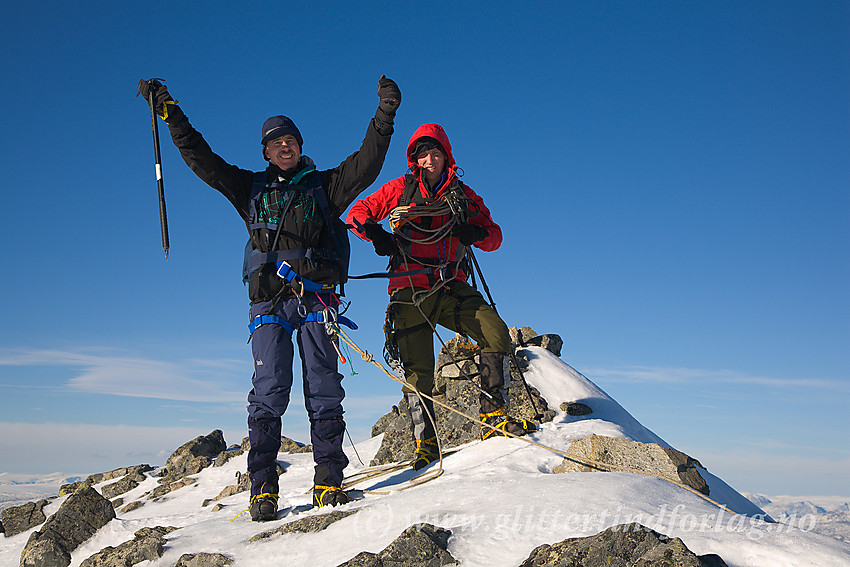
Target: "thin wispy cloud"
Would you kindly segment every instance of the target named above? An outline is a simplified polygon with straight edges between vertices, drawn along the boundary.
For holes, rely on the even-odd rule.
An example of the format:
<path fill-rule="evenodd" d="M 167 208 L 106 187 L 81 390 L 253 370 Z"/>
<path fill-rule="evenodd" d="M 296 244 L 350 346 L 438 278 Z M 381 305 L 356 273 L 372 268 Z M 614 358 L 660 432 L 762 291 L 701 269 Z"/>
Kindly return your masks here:
<path fill-rule="evenodd" d="M 133 426 L 118 424 L 103 425 L 58 423 L 24 423 L 0 422 L 0 453 L 7 456 L 2 466 L 3 472 L 22 473 L 47 473 L 58 471 L 69 473 L 91 473 L 134 464 L 147 463 L 155 466 L 163 464 L 170 453 L 185 442 L 211 431 L 202 427 L 182 426 Z M 224 430 L 226 442 L 239 442 L 244 432 Z"/>
<path fill-rule="evenodd" d="M 67 381 L 64 387 L 83 392 L 132 397 L 198 402 L 236 402 L 244 400 L 244 392 L 239 389 L 244 379 L 244 364 L 228 359 L 216 359 L 164 361 L 122 355 L 97 349 L 90 351 L 50 350 L 24 350 L 0 352 L 0 366 L 70 367 L 79 369 L 78 374 Z"/>
<path fill-rule="evenodd" d="M 744 373 L 726 370 L 694 369 L 690 368 L 672 367 L 625 366 L 613 368 L 607 368 L 601 367 L 588 370 L 588 374 L 598 379 L 604 379 L 609 381 L 632 382 L 636 381 L 673 384 L 678 383 L 703 382 L 735 384 L 744 384 L 780 388 L 813 388 L 846 392 L 850 392 L 850 381 L 845 381 L 816 378 L 797 378 L 791 379 L 749 375 Z"/>

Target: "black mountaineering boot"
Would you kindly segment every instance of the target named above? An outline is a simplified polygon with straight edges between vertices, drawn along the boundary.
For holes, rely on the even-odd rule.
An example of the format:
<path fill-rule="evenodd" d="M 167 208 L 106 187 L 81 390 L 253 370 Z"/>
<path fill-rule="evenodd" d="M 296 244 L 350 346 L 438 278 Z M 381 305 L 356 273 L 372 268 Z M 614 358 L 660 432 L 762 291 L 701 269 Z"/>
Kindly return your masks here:
<path fill-rule="evenodd" d="M 340 488 L 331 486 L 313 485 L 313 505 L 317 507 L 334 506 L 346 504 L 351 501 L 350 496 Z"/>
<path fill-rule="evenodd" d="M 251 495 L 249 502 L 250 503 L 249 510 L 252 521 L 269 521 L 277 519 L 277 514 L 278 488 L 271 483 L 267 484 L 263 483 L 258 489 L 251 489 L 255 493 Z"/>
<path fill-rule="evenodd" d="M 415 451 L 412 466 L 416 471 L 439 459 L 439 452 L 433 420 L 435 415 L 432 401 L 413 392 L 404 394 L 409 407 L 415 445 Z"/>
<path fill-rule="evenodd" d="M 315 465 L 313 492 L 313 505 L 317 507 L 344 505 L 351 501 L 350 496 L 339 487 L 341 476 L 332 477 L 330 466 L 322 464 Z"/>
<path fill-rule="evenodd" d="M 252 521 L 271 521 L 277 519 L 277 498 L 269 496 L 260 495 L 252 497 L 249 510 Z"/>
<path fill-rule="evenodd" d="M 416 447 L 412 464 L 412 468 L 415 470 L 419 470 L 431 463 L 439 459 L 439 449 L 436 436 L 422 441 L 415 439 Z"/>
<path fill-rule="evenodd" d="M 536 426 L 533 422 L 512 417 L 507 413 L 508 398 L 507 391 L 510 376 L 507 355 L 500 353 L 482 353 L 480 355 L 480 363 L 479 367 L 482 392 L 480 396 L 480 419 L 501 431 L 494 430 L 488 427 L 482 427 L 482 439 L 486 439 L 494 435 L 499 436 L 510 436 L 502 432 L 517 436 L 525 435 L 536 430 Z"/>
<path fill-rule="evenodd" d="M 480 419 L 489 425 L 496 428 L 495 430 L 489 427 L 482 427 L 482 439 L 486 439 L 492 436 L 522 436 L 537 430 L 536 425 L 532 422 L 524 419 L 511 417 L 505 413 L 505 407 L 492 412 L 480 414 Z"/>

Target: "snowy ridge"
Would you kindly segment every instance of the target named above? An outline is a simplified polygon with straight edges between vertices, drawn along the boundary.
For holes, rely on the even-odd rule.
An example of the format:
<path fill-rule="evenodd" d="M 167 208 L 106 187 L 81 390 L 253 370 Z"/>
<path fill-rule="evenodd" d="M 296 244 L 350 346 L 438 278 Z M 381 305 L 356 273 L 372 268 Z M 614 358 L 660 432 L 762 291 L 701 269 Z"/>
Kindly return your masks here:
<path fill-rule="evenodd" d="M 139 509 L 122 514 L 73 553 L 72 567 L 99 550 L 130 540 L 137 529 L 161 525 L 181 528 L 169 534 L 165 554 L 148 566 L 173 566 L 182 553 L 217 552 L 233 557 L 236 566 L 256 567 L 286 565 L 337 566 L 363 551 L 379 552 L 413 523 L 428 522 L 452 531 L 448 551 L 464 565 L 518 566 L 537 545 L 596 534 L 607 527 L 635 521 L 664 534 L 680 538 L 697 554 L 717 553 L 731 566 L 824 565 L 850 565 L 850 545 L 787 524 L 763 522 L 760 509 L 720 479 L 700 469 L 709 484 L 712 498 L 741 513 L 736 516 L 669 482 L 650 476 L 625 473 L 551 474 L 562 458 L 551 452 L 515 439 L 496 438 L 469 444 L 444 459 L 445 474 L 427 484 L 385 495 L 366 493 L 344 507 L 358 512 L 317 533 L 280 535 L 249 543 L 251 536 L 273 530 L 288 521 L 330 511 L 311 508 L 308 491 L 312 481 L 312 459 L 310 454 L 281 454 L 278 459 L 288 471 L 280 477 L 280 520 L 257 525 L 242 512 L 248 503 L 245 492 L 219 501 L 226 507 L 218 512 L 201 504 L 235 481 L 236 474 L 246 469 L 245 456 L 234 458 L 221 467 L 210 467 L 195 476 L 197 484 L 176 491 L 157 502 L 148 501 Z M 556 410 L 562 401 L 581 401 L 595 409 L 590 416 L 574 417 L 559 411 L 554 421 L 543 425 L 533 440 L 564 451 L 571 441 L 593 433 L 667 445 L 588 379 L 545 350 L 530 347 L 528 379 Z M 0 567 L 16 567 L 30 531 L 10 538 L 0 538 Z M 388 490 L 415 475 L 408 469 L 358 484 L 361 490 Z M 125 503 L 140 499 L 157 484 L 153 477 L 122 497 Z M 379 436 L 356 446 L 365 463 L 381 445 Z M 346 472 L 348 477 L 364 469 L 350 448 L 346 449 L 353 463 Z M 55 512 L 62 500 L 51 501 L 45 513 Z"/>

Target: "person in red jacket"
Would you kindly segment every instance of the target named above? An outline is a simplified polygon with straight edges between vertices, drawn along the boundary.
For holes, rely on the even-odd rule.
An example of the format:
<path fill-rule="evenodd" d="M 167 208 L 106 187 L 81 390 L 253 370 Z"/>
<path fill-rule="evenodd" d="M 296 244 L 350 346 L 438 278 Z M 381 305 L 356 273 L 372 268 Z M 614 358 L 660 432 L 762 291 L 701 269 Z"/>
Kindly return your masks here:
<path fill-rule="evenodd" d="M 390 304 L 387 311 L 387 346 L 390 353 L 402 363 L 406 381 L 414 388 L 405 385 L 403 389 L 410 411 L 416 446 L 413 468 L 417 470 L 439 458 L 433 407 L 429 399 L 418 396 L 414 390 L 432 397 L 434 382 L 434 356 L 432 334 L 438 324 L 472 338 L 480 347 L 480 417 L 486 423 L 515 435 L 522 435 L 536 429 L 531 422 L 510 417 L 507 412 L 509 371 L 508 349 L 512 348 L 507 326 L 479 292 L 467 283 L 466 248 L 472 245 L 486 252 L 498 249 L 502 241 L 502 230 L 493 220 L 481 197 L 459 180 L 455 161 L 447 135 L 439 124 L 423 124 L 412 136 L 407 149 L 408 165 L 411 173 L 387 183 L 371 195 L 354 203 L 346 220 L 364 240 L 371 241 L 378 255 L 390 257 Z M 378 223 L 389 217 L 392 234 Z M 489 437 L 495 431 L 488 428 L 482 436 Z"/>

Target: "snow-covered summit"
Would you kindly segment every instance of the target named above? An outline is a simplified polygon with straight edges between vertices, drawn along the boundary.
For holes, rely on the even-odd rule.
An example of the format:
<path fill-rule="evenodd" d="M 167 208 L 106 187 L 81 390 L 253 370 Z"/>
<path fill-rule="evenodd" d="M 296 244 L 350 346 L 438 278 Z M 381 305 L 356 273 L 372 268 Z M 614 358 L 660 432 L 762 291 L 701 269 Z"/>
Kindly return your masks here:
<path fill-rule="evenodd" d="M 423 521 L 452 531 L 447 550 L 464 565 L 517 566 L 540 544 L 595 534 L 614 525 L 637 522 L 666 535 L 680 537 L 695 554 L 719 554 L 730 566 L 822 565 L 850 565 L 850 546 L 788 524 L 764 522 L 760 509 L 721 480 L 700 468 L 710 487 L 710 498 L 739 513 L 735 515 L 672 483 L 656 477 L 622 472 L 552 474 L 562 457 L 545 448 L 514 439 L 498 438 L 468 444 L 443 459 L 444 475 L 408 490 L 397 490 L 417 473 L 405 468 L 356 484 L 362 493 L 344 508 L 357 512 L 316 533 L 279 535 L 251 542 L 252 537 L 290 521 L 328 512 L 310 507 L 311 454 L 280 454 L 279 460 L 287 472 L 280 477 L 280 520 L 257 525 L 247 518 L 245 492 L 219 500 L 223 507 L 204 506 L 205 501 L 218 495 L 246 467 L 245 456 L 233 458 L 221 467 L 211 467 L 194 476 L 198 481 L 153 502 L 144 496 L 158 484 L 153 476 L 122 497 L 125 504 L 137 500 L 145 504 L 131 512 L 123 512 L 73 553 L 72 567 L 103 548 L 127 541 L 142 527 L 173 526 L 164 555 L 149 566 L 172 566 L 183 553 L 218 552 L 233 558 L 237 566 L 295 565 L 336 566 L 364 551 L 379 552 L 411 525 Z M 592 382 L 544 349 L 529 347 L 527 379 L 547 400 L 558 415 L 531 437 L 536 443 L 562 451 L 569 449 L 570 442 L 593 434 L 668 445 Z M 16 567 L 29 532 L 0 540 L 0 567 Z M 564 402 L 583 402 L 594 409 L 591 415 L 575 417 L 557 409 Z M 380 445 L 379 436 L 357 445 L 357 452 L 366 464 Z M 353 450 L 348 450 L 352 464 L 346 472 L 349 477 L 364 470 Z M 57 499 L 45 510 L 48 514 L 57 510 L 63 499 Z"/>

